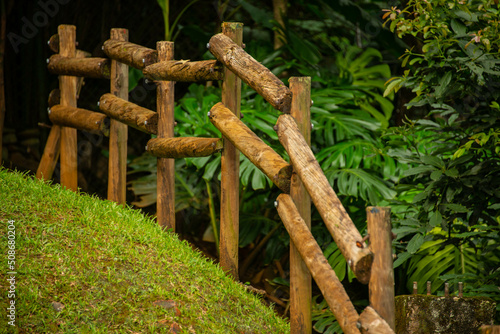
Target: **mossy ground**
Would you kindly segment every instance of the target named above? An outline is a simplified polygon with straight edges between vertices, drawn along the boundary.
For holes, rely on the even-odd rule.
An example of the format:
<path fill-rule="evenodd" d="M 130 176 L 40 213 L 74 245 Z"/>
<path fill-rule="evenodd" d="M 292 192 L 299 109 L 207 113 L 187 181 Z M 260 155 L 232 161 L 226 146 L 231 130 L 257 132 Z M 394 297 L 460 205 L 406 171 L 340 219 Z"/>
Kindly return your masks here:
<path fill-rule="evenodd" d="M 0 169 L 0 220 L 2 228 L 0 250 L 5 257 L 0 274 L 0 287 L 2 294 L 0 301 L 1 316 L 0 333 L 185 333 L 289 333 L 289 324 L 278 316 L 257 297 L 249 293 L 239 284 L 228 278 L 220 268 L 209 261 L 172 233 L 162 231 L 153 220 L 132 209 L 66 190 L 57 185 L 52 186 L 18 173 Z M 7 325 L 6 308 L 10 300 L 7 296 L 8 285 L 7 250 L 7 227 L 9 219 L 14 221 L 16 236 L 16 327 Z M 55 310 L 63 305 L 62 311 Z"/>

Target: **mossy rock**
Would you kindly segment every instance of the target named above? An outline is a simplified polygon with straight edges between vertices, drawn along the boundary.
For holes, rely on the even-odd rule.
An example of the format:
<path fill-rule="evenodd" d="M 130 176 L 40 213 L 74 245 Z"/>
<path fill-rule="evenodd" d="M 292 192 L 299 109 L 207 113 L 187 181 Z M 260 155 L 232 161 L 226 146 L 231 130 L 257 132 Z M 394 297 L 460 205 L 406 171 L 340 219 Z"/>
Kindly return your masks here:
<path fill-rule="evenodd" d="M 464 298 L 452 297 L 442 297 L 422 295 L 403 295 L 396 297 L 395 301 L 396 307 L 396 333 L 401 334 L 415 334 L 420 333 L 424 334 L 444 333 L 465 334 L 480 333 L 480 326 L 493 324 L 496 304 L 492 299 L 484 297 L 468 297 Z"/>

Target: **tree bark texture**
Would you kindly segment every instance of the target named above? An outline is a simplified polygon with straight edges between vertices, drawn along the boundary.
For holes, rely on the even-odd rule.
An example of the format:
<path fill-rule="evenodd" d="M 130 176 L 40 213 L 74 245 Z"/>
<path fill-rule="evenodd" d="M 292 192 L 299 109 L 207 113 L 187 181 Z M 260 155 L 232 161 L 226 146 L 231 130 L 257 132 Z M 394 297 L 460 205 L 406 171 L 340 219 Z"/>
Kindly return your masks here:
<path fill-rule="evenodd" d="M 395 331 L 395 303 L 394 280 L 393 262 L 392 253 L 392 234 L 390 214 L 391 211 L 389 207 L 369 207 L 366 209 L 367 215 L 368 230 L 371 250 L 374 254 L 374 260 L 372 265 L 371 274 L 369 285 L 369 296 L 370 304 L 374 309 L 389 325 Z"/>
<path fill-rule="evenodd" d="M 394 334 L 395 332 L 383 318 L 370 306 L 369 306 L 364 309 L 359 318 L 357 325 L 360 329 L 362 334 Z"/>
<path fill-rule="evenodd" d="M 280 194 L 277 199 L 277 210 L 292 240 L 321 291 L 329 306 L 345 333 L 360 333 L 356 325 L 359 316 L 353 305 L 342 284 L 337 277 L 334 271 L 323 254 L 321 249 L 312 235 L 309 229 L 300 215 L 291 197 L 286 194 Z"/>
<path fill-rule="evenodd" d="M 287 6 L 288 0 L 273 0 L 273 15 L 274 19 L 279 25 L 285 29 L 284 18 L 287 17 Z M 274 49 L 276 50 L 282 47 L 286 41 L 286 37 L 281 30 L 275 29 L 274 32 Z"/>
<path fill-rule="evenodd" d="M 277 132 L 280 141 L 288 153 L 294 169 L 297 173 L 304 184 L 328 229 L 345 258 L 359 281 L 365 284 L 369 283 L 371 265 L 373 260 L 373 254 L 365 245 L 359 232 L 356 228 L 348 214 L 330 185 L 314 155 L 301 134 L 293 117 L 289 115 L 282 115 L 278 118 L 277 127 Z M 361 247 L 358 247 L 358 242 Z"/>
<path fill-rule="evenodd" d="M 481 334 L 500 334 L 500 325 L 485 325 L 481 327 Z"/>
<path fill-rule="evenodd" d="M 60 153 L 61 127 L 57 125 L 53 125 L 50 130 L 49 135 L 47 139 L 42 157 L 40 163 L 36 172 L 36 178 L 41 179 L 49 180 L 51 179 L 57 163 Z"/>
<path fill-rule="evenodd" d="M 63 127 L 61 131 L 60 158 L 61 168 L 61 185 L 76 192 L 78 186 L 77 181 L 78 177 L 77 168 L 77 130 L 73 128 Z M 71 25 L 61 25 L 57 28 L 60 41 L 60 55 L 63 57 L 74 58 L 76 55 L 75 42 L 76 44 L 76 27 Z M 73 76 L 67 76 L 61 75 L 59 78 L 59 86 L 61 93 L 61 105 L 76 108 L 77 104 L 77 77 Z"/>
<path fill-rule="evenodd" d="M 123 41 L 111 39 L 104 42 L 103 49 L 107 56 L 111 58 L 127 65 L 141 70 L 145 67 L 152 64 L 157 62 L 158 58 L 158 54 L 156 50 L 150 49 L 127 41 Z"/>
<path fill-rule="evenodd" d="M 232 41 L 229 37 L 223 34 L 217 34 L 210 39 L 209 48 L 210 52 L 221 62 L 234 73 L 257 92 L 276 109 L 286 113 L 290 113 L 291 103 L 291 93 L 288 87 L 267 68 L 258 62 L 238 45 Z"/>
<path fill-rule="evenodd" d="M 199 61 L 179 60 L 172 60 L 170 61 L 163 61 L 148 66 L 143 69 L 143 73 L 146 78 L 152 80 L 161 80 L 185 82 L 195 82 L 217 80 L 223 80 L 223 67 L 218 61 L 214 60 Z"/>
<path fill-rule="evenodd" d="M 55 53 L 59 53 L 59 34 L 55 34 L 50 37 L 50 38 L 48 42 L 48 45 L 51 51 Z M 87 57 L 91 57 L 91 53 L 89 52 L 78 49 L 76 49 L 76 57 L 80 57 L 82 58 Z M 76 47 L 78 43 L 76 41 L 75 43 L 75 47 Z"/>
<path fill-rule="evenodd" d="M 84 109 L 65 106 L 57 105 L 50 108 L 49 118 L 54 124 L 62 126 L 74 128 L 80 130 L 98 134 L 102 134 L 109 137 L 109 120 L 104 114 Z"/>
<path fill-rule="evenodd" d="M 294 243 L 290 242 L 290 327 L 292 333 L 312 333 L 312 307 L 311 303 L 312 295 L 311 276 Z M 302 135 L 309 147 L 311 142 L 310 101 L 311 81 L 309 77 L 293 77 L 289 79 L 290 89 L 292 93 L 291 115 L 296 121 Z M 311 228 L 311 199 L 297 173 L 292 173 L 290 195 L 295 204 L 300 215 L 309 229 Z"/>
<path fill-rule="evenodd" d="M 174 159 L 190 157 L 203 157 L 212 155 L 212 154 L 220 152 L 223 148 L 223 144 L 222 139 L 218 138 L 183 137 L 179 137 L 175 138 L 154 138 L 149 140 L 147 144 L 147 151 L 159 158 L 165 158 Z"/>
<path fill-rule="evenodd" d="M 48 66 L 48 71 L 54 74 L 101 79 L 110 79 L 110 61 L 106 58 L 67 58 L 57 54 L 50 56 Z"/>
<path fill-rule="evenodd" d="M 109 147 L 108 180 L 108 191 L 107 196 L 109 200 L 122 204 L 126 204 L 126 179 L 127 157 L 127 151 L 128 129 L 127 125 L 120 122 L 112 118 L 110 124 Z M 128 97 L 128 66 L 115 60 L 111 60 L 110 93 L 120 98 L 126 100 Z M 127 43 L 128 37 L 128 30 L 119 28 L 112 28 L 110 34 L 110 38 L 118 43 Z"/>
<path fill-rule="evenodd" d="M 239 169 L 240 153 L 234 145 L 226 138 L 224 138 L 224 149 L 221 158 L 221 184 L 220 239 L 219 248 L 221 268 L 228 274 L 238 281 L 239 225 Z M 222 88 L 222 103 L 239 118 L 240 116 L 241 92 L 241 81 L 228 67 L 224 66 L 224 78 Z M 243 24 L 239 23 L 224 22 L 222 26 L 222 36 L 233 44 L 238 47 L 242 44 Z"/>
<path fill-rule="evenodd" d="M 175 159 L 157 158 L 157 222 L 162 228 L 175 230 L 176 226 L 175 215 Z M 175 105 L 174 88 L 174 81 L 160 81 L 157 86 L 158 135 L 159 139 L 166 139 L 174 137 L 174 109 Z M 171 61 L 174 57 L 174 42 L 161 41 L 157 43 L 158 61 Z"/>
<path fill-rule="evenodd" d="M 51 179 L 60 155 L 61 130 L 61 126 L 54 125 L 51 129 L 39 165 L 37 169 L 36 176 L 39 179 L 45 179 L 47 180 Z M 61 92 L 59 88 L 55 88 L 49 93 L 48 102 L 48 107 L 50 108 L 61 103 Z M 78 93 L 83 85 L 83 78 L 81 77 L 77 79 L 77 99 L 78 97 Z M 77 52 L 81 50 L 76 50 L 76 57 L 84 57 L 84 54 Z M 57 51 L 59 47 L 59 37 L 56 33 L 57 39 Z"/>
<path fill-rule="evenodd" d="M 235 115 L 221 103 L 217 103 L 211 109 L 209 118 L 213 125 L 219 129 L 223 135 L 274 183 L 279 188 L 286 193 L 290 193 L 290 182 L 292 167 L 278 154 L 270 147 L 266 144 L 253 132 Z"/>
<path fill-rule="evenodd" d="M 100 110 L 111 118 L 119 121 L 146 133 L 157 134 L 158 122 L 158 114 L 155 112 L 137 105 L 133 103 L 118 97 L 112 94 L 108 93 L 100 97 L 99 106 Z"/>
<path fill-rule="evenodd" d="M 60 104 L 60 90 L 57 88 L 50 91 L 52 92 L 49 93 L 48 102 L 48 107 L 50 108 L 56 105 Z"/>

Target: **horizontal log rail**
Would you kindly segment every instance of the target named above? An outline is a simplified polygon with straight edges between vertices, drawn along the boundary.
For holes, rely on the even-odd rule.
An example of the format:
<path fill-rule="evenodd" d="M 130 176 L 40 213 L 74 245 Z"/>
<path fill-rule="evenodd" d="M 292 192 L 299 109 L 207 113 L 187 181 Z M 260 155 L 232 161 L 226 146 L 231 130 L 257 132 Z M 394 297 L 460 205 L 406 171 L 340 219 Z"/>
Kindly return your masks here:
<path fill-rule="evenodd" d="M 94 133 L 99 133 L 109 137 L 109 120 L 104 114 L 84 109 L 60 105 L 55 105 L 49 109 L 49 118 L 54 124 L 77 129 Z"/>
<path fill-rule="evenodd" d="M 183 137 L 177 137 L 173 138 L 154 138 L 149 140 L 145 149 L 154 156 L 161 158 L 175 158 L 173 159 L 192 157 L 205 157 L 220 152 L 223 148 L 223 144 L 222 139 L 218 138 Z"/>
<path fill-rule="evenodd" d="M 222 63 L 257 92 L 276 109 L 285 113 L 290 113 L 292 95 L 290 89 L 266 67 L 257 61 L 229 38 L 222 33 L 213 36 L 210 40 L 209 45 L 210 52 Z"/>
<path fill-rule="evenodd" d="M 123 99 L 119 98 L 112 94 L 108 93 L 102 95 L 99 101 L 99 107 L 101 111 L 110 117 L 146 133 L 157 134 L 158 120 L 158 114 L 155 112 Z"/>
<path fill-rule="evenodd" d="M 55 53 L 59 53 L 59 35 L 57 34 L 53 34 L 48 41 L 48 45 L 51 50 Z M 76 49 L 76 57 L 91 57 L 91 53 L 78 49 Z M 78 46 L 78 42 L 76 42 L 76 46 Z"/>
<path fill-rule="evenodd" d="M 223 67 L 218 61 L 214 60 L 200 61 L 178 60 L 172 60 L 170 61 L 163 61 L 148 66 L 143 69 L 143 73 L 146 78 L 152 80 L 160 80 L 184 82 L 193 82 L 223 80 Z"/>
<path fill-rule="evenodd" d="M 334 191 L 331 187 L 313 153 L 303 137 L 293 117 L 289 115 L 282 115 L 278 118 L 277 127 L 277 132 L 280 141 L 289 155 L 291 162 L 304 185 L 310 195 L 324 222 L 339 248 L 359 281 L 365 284 L 369 282 L 371 267 L 373 260 L 373 254 L 365 245 L 360 234 Z"/>
<path fill-rule="evenodd" d="M 156 63 L 158 59 L 158 55 L 157 50 L 150 49 L 130 42 L 114 40 L 111 39 L 104 42 L 103 50 L 108 57 L 123 63 L 127 65 L 141 70 L 147 66 Z"/>
<path fill-rule="evenodd" d="M 286 193 L 290 193 L 290 181 L 292 173 L 292 167 L 278 154 L 270 147 L 266 144 L 252 131 L 235 115 L 221 103 L 217 103 L 210 111 L 209 116 L 210 120 L 214 126 L 218 128 L 221 133 L 257 167 L 279 188 Z"/>
<path fill-rule="evenodd" d="M 88 58 L 68 58 L 57 54 L 50 56 L 48 64 L 48 69 L 52 74 L 82 77 L 104 79 L 110 79 L 110 63 L 108 58 L 98 58 L 94 57 Z"/>

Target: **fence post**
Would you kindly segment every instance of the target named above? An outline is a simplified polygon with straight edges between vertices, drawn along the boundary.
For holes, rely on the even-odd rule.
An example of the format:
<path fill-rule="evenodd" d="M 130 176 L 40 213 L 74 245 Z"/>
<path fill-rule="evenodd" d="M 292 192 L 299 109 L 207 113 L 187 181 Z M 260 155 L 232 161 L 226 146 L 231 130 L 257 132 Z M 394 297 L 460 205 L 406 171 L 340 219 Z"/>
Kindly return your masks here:
<path fill-rule="evenodd" d="M 77 130 L 73 128 L 63 127 L 61 129 L 60 155 L 61 173 L 61 185 L 76 192 L 78 186 L 77 181 L 78 176 L 77 169 Z M 60 55 L 64 57 L 76 57 L 76 27 L 72 25 L 61 25 L 57 28 L 60 41 Z M 71 76 L 65 76 L 61 75 L 59 78 L 59 83 L 61 95 L 60 104 L 64 106 L 77 107 L 77 77 Z"/>
<path fill-rule="evenodd" d="M 36 174 L 36 178 L 41 179 L 50 180 L 51 179 L 59 157 L 60 153 L 61 130 L 61 126 L 53 124 L 46 142 L 43 154 L 39 165 Z"/>
<path fill-rule="evenodd" d="M 220 264 L 224 271 L 238 280 L 238 255 L 239 233 L 239 161 L 240 155 L 238 150 L 231 144 L 229 140 L 224 139 L 224 148 L 221 160 L 221 202 L 220 225 Z M 241 87 L 241 80 L 225 66 L 224 69 L 224 78 L 222 88 L 222 103 L 238 117 L 240 117 Z M 237 44 L 241 46 L 242 42 L 243 23 L 224 22 L 222 25 L 222 33 L 230 38 Z"/>
<path fill-rule="evenodd" d="M 164 228 L 170 228 L 175 231 L 175 159 L 159 158 L 157 160 L 157 218 L 158 224 Z M 174 137 L 174 81 L 159 81 L 157 88 L 158 135 L 158 138 L 169 138 Z M 157 42 L 158 61 L 167 61 L 174 59 L 174 43 L 166 41 Z"/>
<path fill-rule="evenodd" d="M 109 148 L 108 192 L 108 199 L 123 205 L 126 201 L 126 176 L 127 146 L 128 130 L 127 125 L 111 118 L 110 123 Z M 113 59 L 111 61 L 111 69 L 110 88 L 111 94 L 128 101 L 128 66 Z M 110 38 L 115 40 L 128 41 L 128 29 L 114 28 L 111 31 Z"/>
<path fill-rule="evenodd" d="M 390 207 L 368 207 L 366 210 L 367 214 L 367 218 L 370 247 L 374 255 L 369 285 L 369 296 L 370 304 L 373 308 L 389 325 L 395 331 L 395 310 L 394 279 L 392 249 L 392 236 L 390 215 L 391 211 Z"/>
<path fill-rule="evenodd" d="M 291 333 L 312 333 L 311 305 L 312 292 L 311 281 L 311 276 L 307 267 L 302 259 L 293 242 L 290 242 L 290 323 Z M 308 145 L 310 145 L 311 137 L 310 108 L 311 99 L 310 92 L 310 77 L 293 77 L 288 80 L 292 94 L 291 114 L 295 119 L 299 128 Z M 291 179 L 290 195 L 294 202 L 302 218 L 310 230 L 311 226 L 311 199 L 298 175 L 294 172 Z"/>

